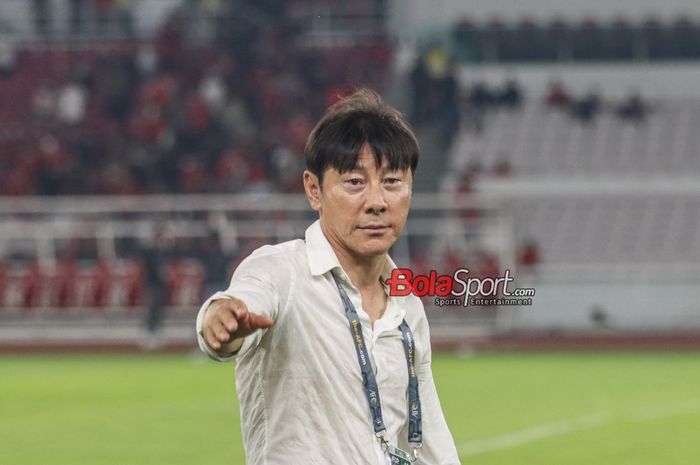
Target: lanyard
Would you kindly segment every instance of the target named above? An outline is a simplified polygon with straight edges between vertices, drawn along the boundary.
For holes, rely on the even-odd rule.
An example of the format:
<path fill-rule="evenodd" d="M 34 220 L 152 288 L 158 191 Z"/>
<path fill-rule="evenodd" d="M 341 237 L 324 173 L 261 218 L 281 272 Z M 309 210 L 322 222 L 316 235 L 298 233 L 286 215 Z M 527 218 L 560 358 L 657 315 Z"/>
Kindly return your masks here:
<path fill-rule="evenodd" d="M 346 315 L 350 324 L 350 328 L 362 375 L 363 385 L 372 417 L 375 434 L 384 442 L 383 433 L 386 429 L 383 421 L 377 381 L 371 366 L 363 335 L 358 313 L 344 290 L 337 279 L 333 276 L 345 309 Z M 414 364 L 415 360 L 415 344 L 411 330 L 404 319 L 399 327 L 403 336 L 404 353 L 406 357 L 408 372 L 408 442 L 416 449 L 422 446 L 421 408 L 418 379 Z"/>

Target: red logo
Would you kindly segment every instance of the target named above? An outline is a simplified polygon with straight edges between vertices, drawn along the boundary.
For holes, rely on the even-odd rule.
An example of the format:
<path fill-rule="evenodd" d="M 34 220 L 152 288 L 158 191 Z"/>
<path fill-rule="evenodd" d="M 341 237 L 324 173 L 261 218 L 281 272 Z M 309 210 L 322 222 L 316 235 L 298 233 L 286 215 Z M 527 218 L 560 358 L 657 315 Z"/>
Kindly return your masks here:
<path fill-rule="evenodd" d="M 510 270 L 506 269 L 501 277 L 468 277 L 469 269 L 464 268 L 456 270 L 453 275 L 439 275 L 435 270 L 431 270 L 427 275 L 414 275 L 411 270 L 404 268 L 398 268 L 393 270 L 390 278 L 385 281 L 390 286 L 389 293 L 393 296 L 405 296 L 411 293 L 418 297 L 430 296 L 435 297 L 436 305 L 454 305 L 459 299 L 442 299 L 448 296 L 463 297 L 462 305 L 467 306 L 472 304 L 476 305 L 493 304 L 519 305 L 524 304 L 531 305 L 531 299 L 524 301 L 520 299 L 507 299 L 511 297 L 533 297 L 536 291 L 532 288 L 521 288 L 509 290 L 508 285 L 515 280 L 510 274 Z"/>

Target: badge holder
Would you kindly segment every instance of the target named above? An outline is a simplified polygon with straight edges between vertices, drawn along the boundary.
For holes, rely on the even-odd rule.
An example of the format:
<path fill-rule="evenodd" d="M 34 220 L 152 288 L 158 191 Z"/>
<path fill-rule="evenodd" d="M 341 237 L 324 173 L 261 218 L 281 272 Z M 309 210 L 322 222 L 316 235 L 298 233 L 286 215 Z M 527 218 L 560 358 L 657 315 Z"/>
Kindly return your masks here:
<path fill-rule="evenodd" d="M 410 454 L 403 450 L 388 443 L 381 434 L 376 434 L 381 443 L 382 452 L 384 452 L 386 465 L 411 465 L 418 460 L 418 449 L 422 448 L 422 443 L 418 443 L 412 446 L 412 453 Z"/>

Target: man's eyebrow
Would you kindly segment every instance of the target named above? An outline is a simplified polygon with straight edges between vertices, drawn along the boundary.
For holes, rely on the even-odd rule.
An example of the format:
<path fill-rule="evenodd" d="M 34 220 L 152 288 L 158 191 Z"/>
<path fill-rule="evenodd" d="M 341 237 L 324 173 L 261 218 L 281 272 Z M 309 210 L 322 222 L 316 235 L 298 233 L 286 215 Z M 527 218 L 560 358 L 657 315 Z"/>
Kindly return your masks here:
<path fill-rule="evenodd" d="M 404 173 L 408 169 L 393 168 L 388 165 L 384 165 L 386 166 L 379 167 L 378 171 L 386 173 Z M 349 173 L 354 172 L 367 171 L 368 169 L 366 164 L 358 164 L 352 168 L 347 171 Z"/>

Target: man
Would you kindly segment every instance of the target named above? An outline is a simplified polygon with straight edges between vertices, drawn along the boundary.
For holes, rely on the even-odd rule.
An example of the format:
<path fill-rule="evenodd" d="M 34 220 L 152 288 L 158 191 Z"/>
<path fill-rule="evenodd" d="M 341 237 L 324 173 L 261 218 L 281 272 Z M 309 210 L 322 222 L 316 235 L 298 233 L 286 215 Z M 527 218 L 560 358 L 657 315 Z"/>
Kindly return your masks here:
<path fill-rule="evenodd" d="M 387 254 L 405 225 L 410 205 L 413 177 L 418 161 L 418 142 L 397 111 L 385 105 L 376 93 L 360 90 L 330 108 L 309 136 L 305 151 L 307 166 L 303 179 L 306 194 L 312 208 L 319 212 L 319 220 L 308 228 L 304 239 L 258 248 L 235 271 L 228 290 L 215 294 L 202 306 L 196 323 L 200 348 L 217 360 L 237 359 L 236 372 L 247 464 L 407 464 L 417 456 L 417 464 L 450 465 L 459 463 L 455 445 L 445 422 L 432 377 L 429 331 L 422 303 L 416 296 L 390 297 L 385 283 L 395 265 Z"/>
<path fill-rule="evenodd" d="M 167 263 L 175 255 L 171 237 L 169 237 L 164 224 L 156 224 L 151 242 L 141 246 L 139 252 L 142 262 L 146 287 L 145 292 L 145 303 L 146 307 L 145 322 L 147 336 L 143 343 L 143 348 L 153 350 L 159 347 L 162 343 L 159 336 L 164 324 L 168 302 Z"/>

